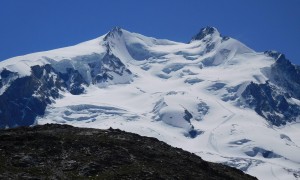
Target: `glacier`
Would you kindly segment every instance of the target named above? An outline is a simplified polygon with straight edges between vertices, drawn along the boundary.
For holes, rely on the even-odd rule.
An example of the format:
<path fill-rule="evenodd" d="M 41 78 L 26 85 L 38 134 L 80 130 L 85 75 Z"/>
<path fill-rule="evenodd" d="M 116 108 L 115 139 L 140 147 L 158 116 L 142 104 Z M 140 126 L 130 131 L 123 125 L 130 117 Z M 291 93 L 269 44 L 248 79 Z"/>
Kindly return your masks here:
<path fill-rule="evenodd" d="M 102 129 L 117 128 L 145 136 L 154 137 L 171 145 L 192 152 L 208 161 L 223 163 L 242 170 L 261 179 L 300 179 L 300 173 L 300 117 L 300 67 L 290 63 L 283 54 L 274 51 L 256 52 L 237 40 L 220 34 L 215 27 L 207 27 L 200 30 L 189 43 L 184 43 L 148 37 L 116 27 L 101 37 L 69 47 L 16 57 L 0 62 L 0 128 L 52 123 L 68 124 L 79 127 L 89 127 Z"/>

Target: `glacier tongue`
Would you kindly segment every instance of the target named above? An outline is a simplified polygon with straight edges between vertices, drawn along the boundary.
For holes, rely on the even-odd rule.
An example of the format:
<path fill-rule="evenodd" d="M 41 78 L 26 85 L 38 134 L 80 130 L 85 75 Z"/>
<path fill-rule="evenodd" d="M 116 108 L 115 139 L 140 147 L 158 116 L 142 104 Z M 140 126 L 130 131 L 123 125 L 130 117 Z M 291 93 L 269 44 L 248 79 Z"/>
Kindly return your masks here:
<path fill-rule="evenodd" d="M 222 36 L 216 28 L 205 27 L 188 44 L 148 37 L 119 28 L 114 28 L 105 35 L 93 40 L 69 47 L 12 58 L 0 63 L 0 126 L 31 125 L 26 122 L 42 124 L 51 123 L 69 124 L 80 127 L 88 127 L 105 129 L 110 127 L 117 128 L 146 136 L 155 137 L 173 146 L 182 148 L 198 155 L 209 161 L 220 162 L 243 170 L 261 179 L 295 179 L 300 177 L 300 163 L 299 114 L 300 104 L 298 88 L 300 84 L 297 78 L 300 74 L 299 67 L 292 64 L 283 56 L 273 51 L 259 54 L 235 39 Z M 9 122 L 9 117 L 13 117 L 17 112 L 23 121 Z M 17 87 L 19 84 L 26 92 L 15 95 L 18 91 L 9 87 Z M 33 102 L 38 102 L 43 105 L 38 109 Z M 22 78 L 28 78 L 27 84 L 22 84 Z M 17 110 L 7 109 L 7 104 Z"/>

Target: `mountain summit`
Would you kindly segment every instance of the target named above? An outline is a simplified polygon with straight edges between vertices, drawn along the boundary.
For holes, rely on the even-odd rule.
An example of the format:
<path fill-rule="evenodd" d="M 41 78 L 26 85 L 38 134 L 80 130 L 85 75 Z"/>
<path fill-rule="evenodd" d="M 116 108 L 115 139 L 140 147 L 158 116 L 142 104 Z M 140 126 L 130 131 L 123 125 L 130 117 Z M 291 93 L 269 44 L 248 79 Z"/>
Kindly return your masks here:
<path fill-rule="evenodd" d="M 90 127 L 104 129 L 111 127 L 156 138 L 176 147 L 180 147 L 196 154 L 207 160 L 223 163 L 238 168 L 261 179 L 294 179 L 300 177 L 299 163 L 300 145 L 299 137 L 300 97 L 300 67 L 291 63 L 284 55 L 275 51 L 257 52 L 235 39 L 221 36 L 217 29 L 212 27 L 203 28 L 189 43 L 183 43 L 149 37 L 116 27 L 101 37 L 69 47 L 49 51 L 30 54 L 13 58 L 0 62 L 0 128 L 7 128 L 50 123 L 69 124 L 80 127 Z"/>
<path fill-rule="evenodd" d="M 192 40 L 202 40 L 207 36 L 220 36 L 220 34 L 218 30 L 214 27 L 207 26 L 207 27 L 201 29 L 200 32 L 193 37 Z"/>
<path fill-rule="evenodd" d="M 114 27 L 113 29 L 108 32 L 105 36 L 103 40 L 107 41 L 109 38 L 114 38 L 116 36 L 121 36 L 123 34 L 122 29 L 123 28 L 118 27 Z"/>

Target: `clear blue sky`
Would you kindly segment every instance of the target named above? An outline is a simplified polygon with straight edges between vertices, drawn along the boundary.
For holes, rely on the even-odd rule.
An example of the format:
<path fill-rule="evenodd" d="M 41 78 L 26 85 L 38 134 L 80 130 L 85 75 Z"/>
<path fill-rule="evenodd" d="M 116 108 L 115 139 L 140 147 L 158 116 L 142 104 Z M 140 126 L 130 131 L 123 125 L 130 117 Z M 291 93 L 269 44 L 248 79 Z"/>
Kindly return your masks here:
<path fill-rule="evenodd" d="M 213 26 L 219 29 L 222 34 L 230 36 L 241 41 L 253 49 L 258 51 L 271 50 L 277 50 L 284 53 L 293 63 L 300 64 L 300 0 L 216 0 L 212 1 L 192 0 L 0 0 L 0 61 L 8 58 L 33 52 L 48 50 L 71 45 L 84 41 L 95 38 L 105 33 L 115 26 L 119 26 L 130 31 L 158 38 L 164 38 L 177 41 L 188 42 L 194 34 L 198 32 L 201 27 L 209 26 Z"/>

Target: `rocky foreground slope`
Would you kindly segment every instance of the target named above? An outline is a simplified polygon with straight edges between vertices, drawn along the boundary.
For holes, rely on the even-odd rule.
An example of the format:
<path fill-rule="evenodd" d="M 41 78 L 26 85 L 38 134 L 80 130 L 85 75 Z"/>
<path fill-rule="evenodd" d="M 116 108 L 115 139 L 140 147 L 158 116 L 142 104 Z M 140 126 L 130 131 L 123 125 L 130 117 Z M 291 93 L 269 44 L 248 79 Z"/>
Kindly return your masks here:
<path fill-rule="evenodd" d="M 295 180 L 300 178 L 300 66 L 291 63 L 284 54 L 274 51 L 256 52 L 238 40 L 223 35 L 214 27 L 204 27 L 187 43 L 177 42 L 149 37 L 116 27 L 102 36 L 73 46 L 11 58 L 0 62 L 0 129 L 51 123 L 72 125 L 77 127 L 106 129 L 110 127 L 145 136 L 156 138 L 174 147 L 181 148 L 197 155 L 208 161 L 229 165 L 261 179 Z"/>
<path fill-rule="evenodd" d="M 0 179 L 72 179 L 76 178 L 115 179 L 245 179 L 257 179 L 246 174 L 239 170 L 220 164 L 206 162 L 199 157 L 191 153 L 170 146 L 154 138 L 145 137 L 115 129 L 102 130 L 83 128 L 77 128 L 67 125 L 57 125 L 52 124 L 25 128 L 20 128 L 0 131 Z"/>

